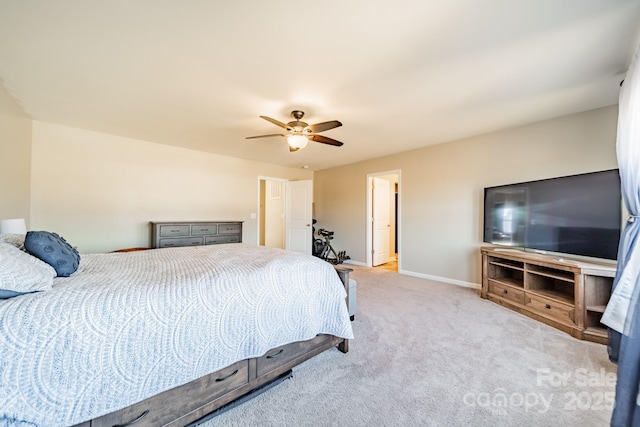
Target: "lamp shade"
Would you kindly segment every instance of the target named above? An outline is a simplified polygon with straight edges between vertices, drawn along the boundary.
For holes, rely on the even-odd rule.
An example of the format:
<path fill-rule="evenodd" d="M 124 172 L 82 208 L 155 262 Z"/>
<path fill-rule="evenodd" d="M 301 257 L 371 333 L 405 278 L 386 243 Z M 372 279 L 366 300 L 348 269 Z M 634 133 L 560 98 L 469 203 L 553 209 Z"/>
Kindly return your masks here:
<path fill-rule="evenodd" d="M 308 138 L 303 135 L 296 134 L 292 135 L 288 135 L 287 139 L 289 146 L 295 149 L 301 149 L 305 147 L 308 143 Z"/>
<path fill-rule="evenodd" d="M 0 233 L 7 234 L 27 234 L 25 219 L 4 219 L 0 221 Z"/>

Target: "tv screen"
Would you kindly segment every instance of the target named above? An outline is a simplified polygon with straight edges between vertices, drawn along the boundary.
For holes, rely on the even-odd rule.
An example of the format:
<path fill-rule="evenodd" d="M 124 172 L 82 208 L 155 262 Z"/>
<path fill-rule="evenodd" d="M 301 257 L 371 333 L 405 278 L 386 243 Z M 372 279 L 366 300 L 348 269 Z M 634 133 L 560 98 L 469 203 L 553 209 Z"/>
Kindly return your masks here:
<path fill-rule="evenodd" d="M 485 188 L 484 193 L 484 242 L 569 254 L 615 260 L 621 231 L 622 217 L 622 204 L 619 171 L 616 169 L 605 171 Z"/>

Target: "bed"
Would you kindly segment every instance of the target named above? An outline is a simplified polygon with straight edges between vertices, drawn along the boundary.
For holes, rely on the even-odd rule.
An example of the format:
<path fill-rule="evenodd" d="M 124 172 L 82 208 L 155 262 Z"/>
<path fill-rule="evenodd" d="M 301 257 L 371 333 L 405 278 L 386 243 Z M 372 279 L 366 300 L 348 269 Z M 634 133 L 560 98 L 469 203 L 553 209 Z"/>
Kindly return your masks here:
<path fill-rule="evenodd" d="M 348 274 L 315 257 L 281 250 L 237 243 L 220 245 L 158 249 L 125 253 L 83 254 L 77 270 L 68 277 L 56 277 L 49 289 L 0 300 L 0 426 L 58 426 L 63 425 L 100 426 L 187 425 L 197 421 L 211 412 L 286 375 L 292 367 L 325 350 L 336 347 L 345 353 L 353 336 L 345 298 L 344 280 L 348 280 Z M 0 249 L 9 250 L 4 242 L 0 242 Z"/>

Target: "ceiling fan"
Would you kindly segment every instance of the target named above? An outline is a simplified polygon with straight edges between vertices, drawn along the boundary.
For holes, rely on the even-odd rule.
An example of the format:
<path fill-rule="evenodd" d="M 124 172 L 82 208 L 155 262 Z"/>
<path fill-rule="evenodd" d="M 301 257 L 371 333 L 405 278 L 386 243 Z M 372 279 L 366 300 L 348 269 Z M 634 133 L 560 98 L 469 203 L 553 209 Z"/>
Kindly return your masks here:
<path fill-rule="evenodd" d="M 287 130 L 288 133 L 272 134 L 246 137 L 246 139 L 253 139 L 258 138 L 273 137 L 277 136 L 286 137 L 291 152 L 297 151 L 306 146 L 309 140 L 316 142 L 337 146 L 342 146 L 343 142 L 317 134 L 343 125 L 340 121 L 334 120 L 310 125 L 300 120 L 304 117 L 304 112 L 299 110 L 294 110 L 290 114 L 295 120 L 285 124 L 272 118 L 265 116 L 260 116 L 261 118 L 270 122 L 282 128 Z"/>

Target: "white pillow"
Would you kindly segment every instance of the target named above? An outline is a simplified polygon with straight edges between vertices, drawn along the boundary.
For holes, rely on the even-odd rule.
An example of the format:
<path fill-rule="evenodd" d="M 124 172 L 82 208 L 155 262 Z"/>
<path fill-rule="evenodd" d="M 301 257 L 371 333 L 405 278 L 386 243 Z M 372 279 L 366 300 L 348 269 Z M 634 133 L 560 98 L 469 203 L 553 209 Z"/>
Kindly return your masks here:
<path fill-rule="evenodd" d="M 10 243 L 0 242 L 0 291 L 9 291 L 8 294 L 14 292 L 18 294 L 51 289 L 56 272 L 51 266 L 21 250 L 17 247 Z"/>

